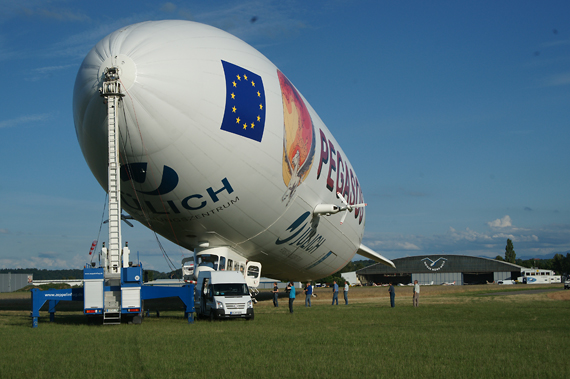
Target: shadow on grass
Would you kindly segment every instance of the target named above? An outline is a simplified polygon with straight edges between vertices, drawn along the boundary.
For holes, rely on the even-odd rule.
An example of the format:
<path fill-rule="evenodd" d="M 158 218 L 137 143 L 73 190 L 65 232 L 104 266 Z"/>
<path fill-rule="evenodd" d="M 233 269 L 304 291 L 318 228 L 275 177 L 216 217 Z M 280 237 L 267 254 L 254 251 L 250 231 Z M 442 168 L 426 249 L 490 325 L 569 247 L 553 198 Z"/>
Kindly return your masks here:
<path fill-rule="evenodd" d="M 40 317 L 39 322 L 40 326 L 42 324 L 46 324 L 50 323 L 56 325 L 92 325 L 96 324 L 96 321 L 82 314 L 72 314 L 65 312 L 56 312 L 53 323 L 49 321 L 49 315 L 46 317 Z"/>

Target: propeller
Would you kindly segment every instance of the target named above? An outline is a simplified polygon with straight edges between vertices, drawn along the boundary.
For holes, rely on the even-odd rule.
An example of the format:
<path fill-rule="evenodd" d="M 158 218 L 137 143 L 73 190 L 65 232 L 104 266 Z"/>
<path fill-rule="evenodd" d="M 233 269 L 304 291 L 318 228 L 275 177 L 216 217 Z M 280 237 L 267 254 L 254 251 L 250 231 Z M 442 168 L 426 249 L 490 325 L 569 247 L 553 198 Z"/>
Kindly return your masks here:
<path fill-rule="evenodd" d="M 359 208 L 364 207 L 368 204 L 365 203 L 350 205 L 340 192 L 337 192 L 337 195 L 340 199 L 344 205 L 344 207 L 340 207 L 339 212 L 345 211 L 345 212 L 342 217 L 340 223 L 342 225 L 345 219 L 348 212 L 353 212 L 351 211 L 355 208 Z"/>
<path fill-rule="evenodd" d="M 313 214 L 317 216 L 323 215 L 327 215 L 327 216 L 341 212 L 345 212 L 342 217 L 340 223 L 342 225 L 345 219 L 348 212 L 352 212 L 353 208 L 359 208 L 364 207 L 368 204 L 365 203 L 350 205 L 340 192 L 337 192 L 337 195 L 344 205 L 339 207 L 339 206 L 332 204 L 318 204 L 313 211 Z"/>

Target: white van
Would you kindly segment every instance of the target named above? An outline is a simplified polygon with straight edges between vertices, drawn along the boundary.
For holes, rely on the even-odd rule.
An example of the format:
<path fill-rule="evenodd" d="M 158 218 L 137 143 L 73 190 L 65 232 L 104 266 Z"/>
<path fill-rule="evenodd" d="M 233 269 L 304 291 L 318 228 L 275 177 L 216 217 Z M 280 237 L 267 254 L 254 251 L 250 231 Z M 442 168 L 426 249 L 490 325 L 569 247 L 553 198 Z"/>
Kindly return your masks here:
<path fill-rule="evenodd" d="M 235 271 L 201 271 L 198 277 L 195 289 L 195 307 L 198 318 L 210 318 L 210 320 L 228 318 L 245 318 L 251 321 L 254 317 L 253 302 L 243 274 Z"/>

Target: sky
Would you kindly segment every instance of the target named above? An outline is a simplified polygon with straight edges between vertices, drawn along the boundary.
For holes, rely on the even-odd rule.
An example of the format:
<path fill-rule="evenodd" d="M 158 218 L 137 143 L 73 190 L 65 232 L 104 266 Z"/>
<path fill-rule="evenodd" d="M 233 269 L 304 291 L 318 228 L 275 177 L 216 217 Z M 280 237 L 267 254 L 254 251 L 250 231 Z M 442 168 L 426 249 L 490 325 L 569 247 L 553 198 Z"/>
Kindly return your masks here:
<path fill-rule="evenodd" d="M 0 268 L 80 269 L 89 259 L 88 253 L 93 239 L 106 240 L 105 193 L 92 176 L 77 143 L 72 112 L 72 93 L 77 71 L 86 54 L 101 38 L 122 27 L 147 20 L 186 19 L 215 26 L 239 37 L 268 57 L 297 87 L 337 139 L 358 174 L 367 204 L 364 244 L 390 259 L 427 254 L 456 254 L 489 257 L 504 256 L 507 238 L 512 240 L 517 257 L 547 258 L 570 250 L 570 7 L 569 1 L 373 1 L 351 0 L 308 1 L 294 0 L 190 2 L 186 1 L 138 1 L 4 0 L 0 3 L 0 66 L 2 73 L 0 132 Z M 134 228 L 123 227 L 123 237 L 148 270 L 170 271 L 153 233 L 137 222 Z M 177 265 L 188 252 L 159 237 L 170 259 Z"/>

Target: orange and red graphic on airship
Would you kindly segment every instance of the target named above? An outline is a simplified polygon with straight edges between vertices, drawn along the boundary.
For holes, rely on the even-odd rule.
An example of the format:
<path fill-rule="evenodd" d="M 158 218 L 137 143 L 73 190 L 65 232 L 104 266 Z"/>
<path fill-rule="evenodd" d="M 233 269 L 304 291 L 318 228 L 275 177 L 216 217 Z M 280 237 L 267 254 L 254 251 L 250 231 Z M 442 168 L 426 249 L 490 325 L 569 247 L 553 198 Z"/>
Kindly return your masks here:
<path fill-rule="evenodd" d="M 288 187 L 282 198 L 283 201 L 287 200 L 287 205 L 292 198 L 298 186 L 305 180 L 309 173 L 313 161 L 315 150 L 315 136 L 313 124 L 307 108 L 302 98 L 298 92 L 288 79 L 277 69 L 282 95 L 284 118 L 283 159 L 283 164 L 282 168 L 284 184 Z"/>

